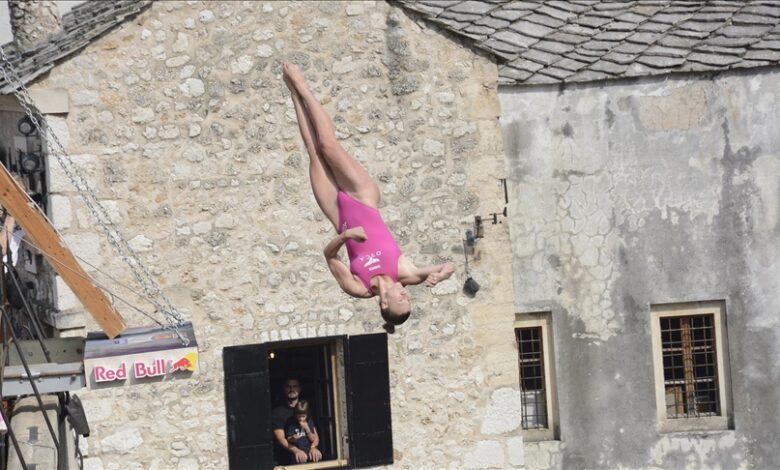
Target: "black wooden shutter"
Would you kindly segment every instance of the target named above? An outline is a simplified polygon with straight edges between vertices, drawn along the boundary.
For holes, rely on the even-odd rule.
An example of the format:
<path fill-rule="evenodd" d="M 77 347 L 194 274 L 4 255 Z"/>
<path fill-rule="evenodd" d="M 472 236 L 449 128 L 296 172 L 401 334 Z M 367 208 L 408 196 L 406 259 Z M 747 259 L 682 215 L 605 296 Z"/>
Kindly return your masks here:
<path fill-rule="evenodd" d="M 224 347 L 223 352 L 225 403 L 227 419 L 228 458 L 230 470 L 264 470 L 273 468 L 273 444 L 271 428 L 271 411 L 267 349 L 264 344 Z"/>
<path fill-rule="evenodd" d="M 348 405 L 350 448 L 350 455 L 353 468 L 359 468 L 393 463 L 393 454 L 387 342 L 387 334 L 376 334 L 349 336 L 347 350 L 348 390 L 349 394 Z"/>

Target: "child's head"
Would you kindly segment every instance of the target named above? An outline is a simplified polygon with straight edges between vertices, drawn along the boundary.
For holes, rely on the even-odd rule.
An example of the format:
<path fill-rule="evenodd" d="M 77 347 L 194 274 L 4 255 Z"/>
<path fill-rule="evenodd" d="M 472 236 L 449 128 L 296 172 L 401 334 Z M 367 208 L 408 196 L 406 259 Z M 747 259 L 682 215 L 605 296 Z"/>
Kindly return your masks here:
<path fill-rule="evenodd" d="M 298 422 L 306 422 L 309 412 L 309 403 L 305 400 L 299 400 L 294 408 L 294 413 L 295 417 Z"/>

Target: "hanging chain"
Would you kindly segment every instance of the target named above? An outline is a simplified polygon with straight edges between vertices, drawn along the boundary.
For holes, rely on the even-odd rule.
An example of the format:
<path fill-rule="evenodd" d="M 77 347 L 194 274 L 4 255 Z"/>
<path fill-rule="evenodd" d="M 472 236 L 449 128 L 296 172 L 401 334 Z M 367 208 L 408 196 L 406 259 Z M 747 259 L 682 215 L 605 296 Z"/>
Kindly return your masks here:
<path fill-rule="evenodd" d="M 158 311 L 165 316 L 169 324 L 166 328 L 173 329 L 185 346 L 189 344 L 189 340 L 179 331 L 178 326 L 184 321 L 182 316 L 175 308 L 125 239 L 117 229 L 111 219 L 107 211 L 78 168 L 67 153 L 59 139 L 53 131 L 45 132 L 39 118 L 45 122 L 42 113 L 33 113 L 34 103 L 28 90 L 15 71 L 13 66 L 2 47 L 0 47 L 0 57 L 5 65 L 0 68 L 0 73 L 8 84 L 13 87 L 13 92 L 28 117 L 41 136 L 53 143 L 50 149 L 67 176 L 76 189 L 94 218 L 107 237 L 109 242 L 129 267 L 134 276 Z"/>

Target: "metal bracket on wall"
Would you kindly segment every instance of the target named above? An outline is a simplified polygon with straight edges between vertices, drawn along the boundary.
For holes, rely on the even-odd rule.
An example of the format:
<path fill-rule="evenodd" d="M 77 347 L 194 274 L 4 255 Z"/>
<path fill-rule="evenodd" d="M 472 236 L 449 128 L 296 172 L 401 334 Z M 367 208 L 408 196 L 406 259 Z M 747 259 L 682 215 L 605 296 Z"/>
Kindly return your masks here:
<path fill-rule="evenodd" d="M 465 239 L 467 250 L 472 253 L 477 240 L 484 237 L 484 233 L 483 220 L 491 220 L 492 225 L 503 223 L 503 221 L 499 219 L 499 216 L 507 217 L 508 213 L 508 193 L 507 189 L 506 178 L 500 178 L 504 192 L 505 204 L 503 208 L 500 212 L 492 212 L 488 214 L 488 217 L 484 218 L 478 215 L 474 216 L 474 223 L 473 230 L 467 230 Z"/>

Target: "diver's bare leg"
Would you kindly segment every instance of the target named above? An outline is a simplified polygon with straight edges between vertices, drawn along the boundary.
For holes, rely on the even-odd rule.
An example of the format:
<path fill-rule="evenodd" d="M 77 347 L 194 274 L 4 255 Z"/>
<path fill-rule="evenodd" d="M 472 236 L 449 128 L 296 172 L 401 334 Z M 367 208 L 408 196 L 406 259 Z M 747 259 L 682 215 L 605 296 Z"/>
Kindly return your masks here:
<path fill-rule="evenodd" d="M 380 199 L 379 189 L 376 183 L 361 164 L 345 151 L 338 141 L 335 135 L 335 129 L 329 116 L 320 103 L 310 90 L 301 72 L 295 65 L 284 64 L 284 73 L 294 87 L 304 104 L 304 110 L 314 131 L 313 137 L 320 154 L 324 158 L 334 177 L 339 188 L 362 202 L 376 207 Z"/>
<path fill-rule="evenodd" d="M 321 210 L 332 223 L 334 227 L 338 232 L 339 215 L 337 199 L 338 195 L 338 187 L 332 173 L 322 157 L 315 142 L 313 129 L 300 97 L 294 87 L 285 78 L 285 81 L 290 89 L 300 132 L 309 156 L 309 173 L 311 186 L 316 200 Z"/>

